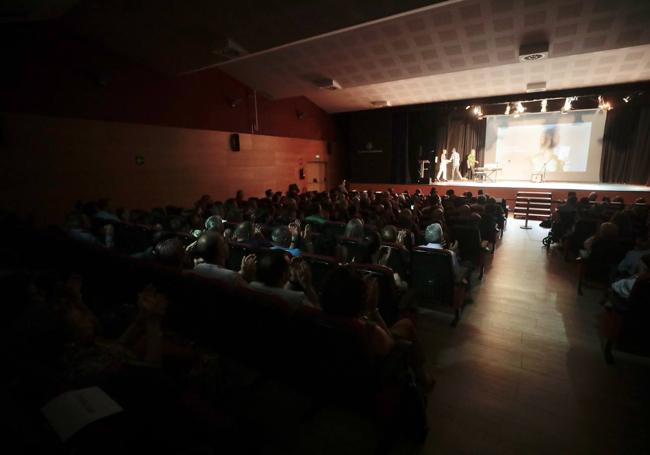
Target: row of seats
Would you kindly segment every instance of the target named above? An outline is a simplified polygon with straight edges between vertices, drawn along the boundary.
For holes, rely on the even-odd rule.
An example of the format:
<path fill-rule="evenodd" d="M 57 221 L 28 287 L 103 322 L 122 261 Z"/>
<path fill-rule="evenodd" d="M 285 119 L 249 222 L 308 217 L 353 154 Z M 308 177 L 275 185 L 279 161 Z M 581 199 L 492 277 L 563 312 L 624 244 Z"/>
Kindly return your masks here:
<path fill-rule="evenodd" d="M 311 307 L 294 308 L 282 301 L 249 288 L 234 289 L 221 285 L 218 281 L 167 268 L 150 261 L 143 261 L 103 249 L 74 243 L 59 232 L 52 232 L 34 244 L 42 256 L 56 261 L 55 266 L 82 274 L 84 278 L 84 295 L 97 313 L 106 313 L 110 306 L 126 300 L 135 301 L 137 292 L 150 283 L 166 294 L 170 301 L 165 322 L 166 328 L 219 354 L 230 356 L 256 369 L 281 380 L 324 403 L 333 401 L 367 411 L 389 429 L 401 427 L 408 421 L 408 432 L 418 438 L 423 438 L 426 432 L 426 419 L 423 406 L 417 399 L 417 394 L 407 392 L 413 387 L 409 374 L 410 345 L 406 342 L 398 343 L 393 353 L 380 363 L 372 361 L 366 354 L 364 328 L 353 321 L 328 316 L 319 310 Z M 356 265 L 359 269 L 380 277 L 384 285 L 388 284 L 388 269 L 377 266 Z M 382 398 L 398 393 L 399 399 L 386 401 Z M 318 256 L 306 255 L 312 264 L 317 264 Z M 390 295 L 385 289 L 380 289 L 381 297 Z"/>

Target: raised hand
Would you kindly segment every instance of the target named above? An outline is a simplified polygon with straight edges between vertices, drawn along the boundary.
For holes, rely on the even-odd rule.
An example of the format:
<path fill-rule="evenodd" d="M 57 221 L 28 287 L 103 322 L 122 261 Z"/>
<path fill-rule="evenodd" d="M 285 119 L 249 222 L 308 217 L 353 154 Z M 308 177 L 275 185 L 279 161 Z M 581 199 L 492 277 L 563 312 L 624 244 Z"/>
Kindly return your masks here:
<path fill-rule="evenodd" d="M 257 258 L 254 254 L 250 254 L 243 257 L 241 262 L 240 273 L 246 281 L 250 282 L 254 279 L 255 275 Z"/>

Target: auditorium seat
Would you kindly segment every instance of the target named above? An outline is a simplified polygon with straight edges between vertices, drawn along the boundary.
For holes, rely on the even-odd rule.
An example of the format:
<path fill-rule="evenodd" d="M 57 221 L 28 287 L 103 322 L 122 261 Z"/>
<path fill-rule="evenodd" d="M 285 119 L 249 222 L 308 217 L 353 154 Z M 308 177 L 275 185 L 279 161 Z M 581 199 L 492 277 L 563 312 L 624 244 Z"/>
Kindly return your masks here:
<path fill-rule="evenodd" d="M 399 305 L 395 283 L 393 275 L 393 270 L 385 266 L 373 264 L 353 263 L 348 265 L 365 276 L 370 276 L 376 279 L 378 284 L 379 299 L 377 308 L 385 322 L 390 326 L 399 320 Z"/>
<path fill-rule="evenodd" d="M 384 242 L 381 246 L 390 250 L 388 257 L 387 266 L 400 276 L 400 278 L 409 283 L 410 270 L 409 257 L 409 253 L 401 247 L 395 244 Z"/>
<path fill-rule="evenodd" d="M 569 256 L 576 257 L 580 249 L 583 248 L 584 241 L 596 233 L 599 224 L 598 220 L 590 218 L 582 218 L 577 220 L 573 228 L 573 231 L 564 238 L 564 245 L 565 260 L 568 260 Z"/>
<path fill-rule="evenodd" d="M 650 284 L 650 274 L 646 274 L 638 278 L 626 302 L 622 305 L 615 305 L 607 309 L 603 315 L 601 323 L 601 334 L 604 341 L 603 348 L 606 361 L 611 364 L 614 360 L 613 348 L 629 352 L 650 356 L 650 337 L 647 329 L 650 322 Z"/>
<path fill-rule="evenodd" d="M 337 240 L 337 247 L 338 253 L 337 255 L 340 261 L 345 263 L 358 262 L 365 263 L 370 262 L 370 258 L 367 246 L 362 241 L 347 237 L 339 237 Z"/>
<path fill-rule="evenodd" d="M 578 267 L 577 272 L 577 292 L 579 296 L 583 294 L 582 288 L 584 283 L 603 289 L 608 288 L 617 265 L 623 258 L 628 250 L 632 248 L 628 242 L 620 241 L 608 241 L 602 242 L 594 241 L 592 246 L 590 255 L 586 258 L 582 257 L 577 258 Z"/>
<path fill-rule="evenodd" d="M 226 268 L 235 271 L 239 271 L 241 267 L 241 263 L 243 259 L 246 255 L 252 254 L 256 252 L 256 249 L 250 246 L 243 243 L 236 242 L 228 242 L 229 250 L 229 256 L 226 263 Z"/>
<path fill-rule="evenodd" d="M 447 250 L 442 249 L 416 248 L 411 253 L 411 288 L 417 292 L 421 301 L 436 308 L 450 309 L 454 314 L 454 318 L 451 326 L 456 326 L 460 319 L 464 303 L 466 284 L 462 282 L 457 282 L 454 271 L 451 253 Z"/>
<path fill-rule="evenodd" d="M 326 276 L 331 271 L 338 265 L 338 261 L 333 257 L 307 253 L 302 253 L 301 258 L 310 265 L 312 277 L 312 283 L 316 291 L 320 293 L 322 290 L 322 284 Z"/>
<path fill-rule="evenodd" d="M 478 269 L 479 275 L 479 280 L 483 278 L 484 270 L 484 258 L 486 250 L 482 243 L 479 228 L 475 226 L 462 224 L 457 224 L 451 227 L 453 239 L 458 242 L 459 251 L 457 251 L 462 262 L 468 261 L 472 263 L 475 269 Z"/>

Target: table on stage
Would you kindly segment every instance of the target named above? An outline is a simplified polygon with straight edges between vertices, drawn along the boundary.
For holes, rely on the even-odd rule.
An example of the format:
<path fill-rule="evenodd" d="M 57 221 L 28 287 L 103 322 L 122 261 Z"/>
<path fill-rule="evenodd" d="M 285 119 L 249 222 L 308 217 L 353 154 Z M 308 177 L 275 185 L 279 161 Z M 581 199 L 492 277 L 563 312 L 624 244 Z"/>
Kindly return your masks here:
<path fill-rule="evenodd" d="M 501 167 L 493 166 L 487 166 L 483 167 L 476 167 L 474 170 L 474 180 L 480 179 L 482 181 L 492 183 L 496 183 L 498 174 L 499 171 L 503 171 Z"/>

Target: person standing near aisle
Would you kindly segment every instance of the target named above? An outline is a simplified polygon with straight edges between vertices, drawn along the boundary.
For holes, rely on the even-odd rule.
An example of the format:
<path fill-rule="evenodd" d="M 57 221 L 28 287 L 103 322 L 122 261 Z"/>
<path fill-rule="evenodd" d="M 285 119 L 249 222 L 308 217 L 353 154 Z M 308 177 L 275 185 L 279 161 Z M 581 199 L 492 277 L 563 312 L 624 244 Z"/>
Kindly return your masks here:
<path fill-rule="evenodd" d="M 476 156 L 476 152 L 473 148 L 467 158 L 466 165 L 467 163 L 467 169 L 466 178 L 470 180 L 474 180 L 474 169 L 477 161 Z"/>
<path fill-rule="evenodd" d="M 443 150 L 440 157 L 439 164 L 439 170 L 437 175 L 436 178 L 437 181 L 447 181 L 447 165 L 450 161 L 447 157 L 447 151 L 448 150 L 444 149 Z"/>
<path fill-rule="evenodd" d="M 453 147 L 451 156 L 452 168 L 452 174 L 451 179 L 454 180 L 462 180 L 463 178 L 461 174 L 459 169 L 460 167 L 460 156 L 455 147 L 454 149 Z"/>

